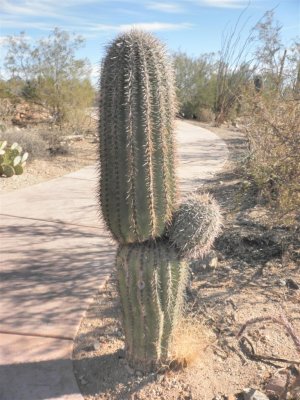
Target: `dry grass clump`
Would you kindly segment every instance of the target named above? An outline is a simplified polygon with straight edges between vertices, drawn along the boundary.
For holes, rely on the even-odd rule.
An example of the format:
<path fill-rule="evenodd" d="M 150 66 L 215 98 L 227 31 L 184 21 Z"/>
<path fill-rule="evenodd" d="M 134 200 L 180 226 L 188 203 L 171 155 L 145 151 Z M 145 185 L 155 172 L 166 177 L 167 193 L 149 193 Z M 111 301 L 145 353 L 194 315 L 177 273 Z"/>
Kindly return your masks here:
<path fill-rule="evenodd" d="M 0 132 L 0 140 L 6 140 L 10 146 L 15 142 L 16 142 L 21 146 L 23 150 L 29 153 L 29 161 L 36 159 L 42 159 L 48 156 L 48 145 L 46 141 L 42 138 L 38 132 L 32 129 L 28 129 L 16 130 L 13 128 Z"/>
<path fill-rule="evenodd" d="M 189 316 L 182 317 L 174 329 L 170 346 L 170 353 L 171 365 L 183 367 L 187 367 L 195 365 L 203 356 L 206 349 L 213 342 L 213 335 L 203 323 L 196 315 L 187 315 Z"/>
<path fill-rule="evenodd" d="M 293 219 L 296 215 L 300 205 L 300 105 L 300 101 L 293 98 L 284 98 L 278 94 L 264 96 L 259 93 L 253 94 L 247 98 L 248 107 L 246 131 L 248 136 L 250 153 L 248 162 L 245 170 L 247 174 L 254 182 L 260 193 L 261 197 L 277 211 L 280 218 L 285 218 L 286 222 Z"/>

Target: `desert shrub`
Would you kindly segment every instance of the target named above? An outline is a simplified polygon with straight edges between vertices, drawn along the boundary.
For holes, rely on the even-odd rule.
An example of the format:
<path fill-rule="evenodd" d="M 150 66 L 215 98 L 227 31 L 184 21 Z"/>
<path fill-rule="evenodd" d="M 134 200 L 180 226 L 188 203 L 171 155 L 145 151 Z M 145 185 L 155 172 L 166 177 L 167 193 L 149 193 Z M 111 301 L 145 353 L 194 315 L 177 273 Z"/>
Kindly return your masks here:
<path fill-rule="evenodd" d="M 246 171 L 257 187 L 261 196 L 269 205 L 274 206 L 281 219 L 284 215 L 287 219 L 293 218 L 299 209 L 300 203 L 300 154 L 299 150 L 300 146 L 300 102 L 295 100 L 291 97 L 285 98 L 275 93 L 264 95 L 257 93 L 251 93 L 246 98 L 247 106 L 246 131 L 249 142 L 249 156 Z"/>
<path fill-rule="evenodd" d="M 214 118 L 214 114 L 212 110 L 207 108 L 200 108 L 197 113 L 197 119 L 202 122 L 209 123 L 213 122 Z"/>
<path fill-rule="evenodd" d="M 32 130 L 18 130 L 10 129 L 2 133 L 0 130 L 0 140 L 7 140 L 9 146 L 16 142 L 21 146 L 23 150 L 29 153 L 31 162 L 34 159 L 40 159 L 44 158 L 48 156 L 48 145 L 46 141 L 42 139 L 38 131 Z"/>
<path fill-rule="evenodd" d="M 72 132 L 67 129 L 63 130 L 58 127 L 52 127 L 50 130 L 50 128 L 43 130 L 40 134 L 42 138 L 47 144 L 48 150 L 51 155 L 66 155 L 71 153 L 71 149 L 69 144 L 66 140 L 65 138 L 70 132 Z"/>

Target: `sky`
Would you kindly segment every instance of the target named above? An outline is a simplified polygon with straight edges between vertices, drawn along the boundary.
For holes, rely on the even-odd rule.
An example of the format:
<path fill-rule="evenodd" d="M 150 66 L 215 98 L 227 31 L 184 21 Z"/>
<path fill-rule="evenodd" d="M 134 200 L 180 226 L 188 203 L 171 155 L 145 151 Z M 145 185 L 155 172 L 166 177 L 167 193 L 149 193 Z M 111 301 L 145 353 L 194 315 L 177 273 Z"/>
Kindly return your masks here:
<path fill-rule="evenodd" d="M 256 24 L 267 10 L 275 9 L 275 18 L 282 26 L 282 38 L 286 46 L 290 45 L 295 37 L 300 36 L 300 0 L 164 0 L 60 0 L 0 0 L 0 65 L 2 64 L 5 51 L 5 42 L 7 35 L 19 35 L 20 31 L 25 31 L 28 39 L 33 41 L 46 36 L 56 27 L 81 35 L 85 38 L 85 47 L 78 51 L 78 57 L 85 57 L 89 59 L 93 67 L 94 79 L 98 73 L 99 65 L 105 51 L 105 46 L 118 33 L 135 27 L 152 32 L 165 42 L 170 52 L 181 50 L 194 57 L 203 53 L 216 52 L 220 49 L 222 37 L 226 31 L 235 25 L 238 18 L 243 11 L 242 24 L 246 24 L 242 31 L 245 33 Z"/>

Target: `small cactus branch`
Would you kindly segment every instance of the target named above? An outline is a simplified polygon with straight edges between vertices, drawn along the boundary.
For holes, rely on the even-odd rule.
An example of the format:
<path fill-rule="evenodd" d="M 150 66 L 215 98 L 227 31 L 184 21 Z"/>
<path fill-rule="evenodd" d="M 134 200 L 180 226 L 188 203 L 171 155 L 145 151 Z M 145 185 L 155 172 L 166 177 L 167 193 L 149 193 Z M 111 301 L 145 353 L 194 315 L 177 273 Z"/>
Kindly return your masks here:
<path fill-rule="evenodd" d="M 212 196 L 206 193 L 200 194 L 192 194 L 182 203 L 174 214 L 173 220 L 168 230 L 167 234 L 171 243 L 179 250 L 181 255 L 190 258 L 201 258 L 209 251 L 215 239 L 221 231 L 222 221 L 222 217 L 219 205 Z"/>

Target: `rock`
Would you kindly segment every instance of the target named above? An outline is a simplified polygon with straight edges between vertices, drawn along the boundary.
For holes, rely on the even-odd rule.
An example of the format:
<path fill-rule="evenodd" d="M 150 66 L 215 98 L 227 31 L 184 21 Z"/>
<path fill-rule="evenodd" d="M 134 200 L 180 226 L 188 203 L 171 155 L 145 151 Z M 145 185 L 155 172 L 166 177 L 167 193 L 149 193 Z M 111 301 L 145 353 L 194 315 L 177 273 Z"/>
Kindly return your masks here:
<path fill-rule="evenodd" d="M 205 256 L 203 258 L 192 261 L 191 266 L 193 268 L 199 271 L 208 271 L 212 268 L 216 268 L 218 265 L 218 257 L 216 251 L 211 251 Z"/>
<path fill-rule="evenodd" d="M 165 377 L 165 375 L 163 374 L 157 374 L 156 376 L 156 380 L 158 383 L 162 383 Z"/>
<path fill-rule="evenodd" d="M 293 279 L 289 278 L 285 280 L 285 284 L 289 289 L 298 290 L 299 290 L 299 284 L 294 281 Z"/>
<path fill-rule="evenodd" d="M 93 344 L 93 349 L 96 351 L 100 349 L 100 342 L 99 341 L 95 341 Z"/>
<path fill-rule="evenodd" d="M 283 397 L 287 391 L 288 395 L 287 399 L 294 400 L 300 400 L 300 371 L 294 366 L 290 366 L 285 369 L 280 370 L 275 373 L 268 381 L 265 386 L 266 393 L 271 396 L 278 398 L 283 398 Z"/>
<path fill-rule="evenodd" d="M 123 335 L 122 331 L 118 330 L 116 333 L 116 336 L 120 338 L 124 336 Z"/>
<path fill-rule="evenodd" d="M 281 397 L 284 394 L 286 386 L 288 376 L 286 371 L 279 371 L 277 375 L 272 376 L 265 386 L 266 393 L 269 395 Z"/>
<path fill-rule="evenodd" d="M 243 390 L 243 394 L 244 400 L 269 400 L 269 397 L 268 397 L 263 393 L 259 391 L 256 389 L 251 388 L 247 388 Z"/>
<path fill-rule="evenodd" d="M 213 257 L 209 262 L 209 266 L 212 268 L 216 268 L 218 265 L 218 259 L 217 257 Z"/>
<path fill-rule="evenodd" d="M 281 287 L 287 286 L 286 285 L 286 280 L 285 279 L 281 279 L 275 282 L 280 286 Z"/>
<path fill-rule="evenodd" d="M 137 377 L 143 377 L 143 373 L 141 371 L 137 370 L 135 374 L 136 374 Z"/>

